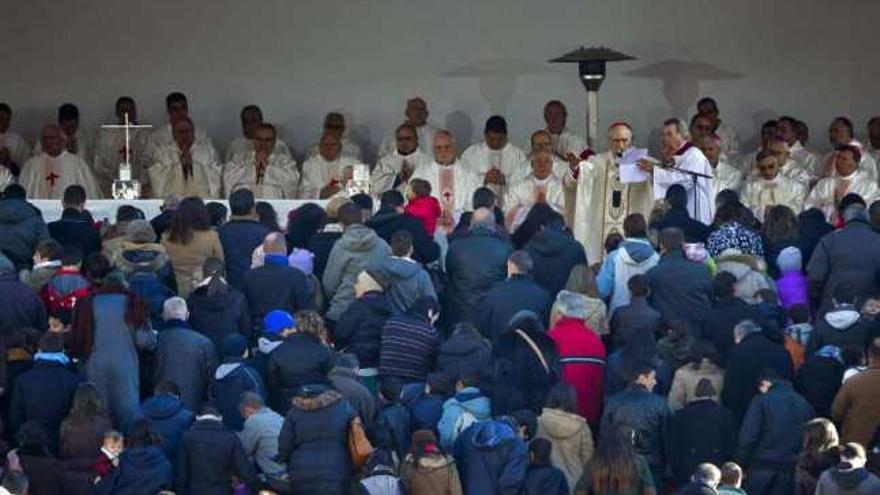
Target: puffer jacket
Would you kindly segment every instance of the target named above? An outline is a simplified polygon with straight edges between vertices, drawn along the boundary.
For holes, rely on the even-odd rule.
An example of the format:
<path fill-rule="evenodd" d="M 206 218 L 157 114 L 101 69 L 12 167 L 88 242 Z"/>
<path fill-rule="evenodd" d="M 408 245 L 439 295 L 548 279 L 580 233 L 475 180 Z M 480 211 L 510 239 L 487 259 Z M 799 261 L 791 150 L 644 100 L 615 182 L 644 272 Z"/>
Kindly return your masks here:
<path fill-rule="evenodd" d="M 280 414 L 286 413 L 290 407 L 290 399 L 295 395 L 298 388 L 303 385 L 324 382 L 332 366 L 332 353 L 329 348 L 312 337 L 301 333 L 295 333 L 286 339 L 268 355 L 267 382 L 270 398 L 270 406 Z"/>
<path fill-rule="evenodd" d="M 583 417 L 557 409 L 544 408 L 538 419 L 537 437 L 546 439 L 552 443 L 551 460 L 552 465 L 560 469 L 564 474 L 569 486 L 574 487 L 584 472 L 584 467 L 591 458 L 594 451 L 594 444 L 592 434 L 588 424 Z"/>
<path fill-rule="evenodd" d="M 176 283 L 173 268 L 162 244 L 152 243 L 139 244 L 126 241 L 121 245 L 119 254 L 116 258 L 116 264 L 123 272 L 130 289 L 147 303 L 154 328 L 161 328 L 163 305 L 165 300 L 176 295 Z"/>
<path fill-rule="evenodd" d="M 195 418 L 193 413 L 184 407 L 183 403 L 176 397 L 166 394 L 161 394 L 146 400 L 141 407 L 141 411 L 143 418 L 149 421 L 152 427 L 163 439 L 161 447 L 162 451 L 168 460 L 176 462 L 177 446 L 180 438 L 193 422 Z"/>
<path fill-rule="evenodd" d="M 606 255 L 596 279 L 600 297 L 609 300 L 609 311 L 613 314 L 617 308 L 627 305 L 631 298 L 627 285 L 628 280 L 633 276 L 645 273 L 659 263 L 659 256 L 647 239 L 624 239 L 619 248 Z"/>
<path fill-rule="evenodd" d="M 17 270 L 26 269 L 32 266 L 32 257 L 36 246 L 39 241 L 50 238 L 49 230 L 44 221 L 39 210 L 25 201 L 19 200 L 8 199 L 0 201 L 0 251 L 4 254 L 14 263 Z"/>
<path fill-rule="evenodd" d="M 367 268 L 380 266 L 390 254 L 390 246 L 371 229 L 363 225 L 356 224 L 347 227 L 338 241 L 333 245 L 324 272 L 322 281 L 324 290 L 330 302 L 326 317 L 333 321 L 339 321 L 342 314 L 355 299 L 354 286 L 358 274 Z"/>
<path fill-rule="evenodd" d="M 663 397 L 648 391 L 645 387 L 638 385 L 632 385 L 623 391 L 610 397 L 606 404 L 601 423 L 602 430 L 617 426 L 627 426 L 635 431 L 635 450 L 643 456 L 653 471 L 663 468 L 666 464 L 666 454 L 670 444 L 670 425 L 672 414 Z"/>
<path fill-rule="evenodd" d="M 525 480 L 528 458 L 527 447 L 507 421 L 501 420 L 489 420 L 476 423 L 461 435 L 455 446 L 455 455 L 461 477 L 463 492 L 467 494 L 506 495 L 519 494 Z"/>
<path fill-rule="evenodd" d="M 730 273 L 736 278 L 735 289 L 735 295 L 749 304 L 754 304 L 758 302 L 755 293 L 760 290 L 767 289 L 775 289 L 775 284 L 764 272 L 764 263 L 756 257 L 739 253 L 732 253 L 728 250 L 720 255 L 716 260 L 718 272 L 725 271 Z"/>

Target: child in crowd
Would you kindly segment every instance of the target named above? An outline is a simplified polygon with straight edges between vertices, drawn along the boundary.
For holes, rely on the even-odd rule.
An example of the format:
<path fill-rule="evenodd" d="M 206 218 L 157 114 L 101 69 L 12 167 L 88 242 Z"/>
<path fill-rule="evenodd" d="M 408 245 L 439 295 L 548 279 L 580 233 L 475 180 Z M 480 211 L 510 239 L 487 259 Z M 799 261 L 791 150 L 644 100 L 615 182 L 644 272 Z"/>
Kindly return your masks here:
<path fill-rule="evenodd" d="M 407 188 L 407 193 L 408 203 L 405 209 L 405 213 L 421 221 L 424 226 L 427 233 L 433 237 L 442 211 L 439 201 L 431 195 L 432 191 L 431 185 L 428 181 L 421 179 L 412 179 Z"/>
<path fill-rule="evenodd" d="M 60 269 L 45 283 L 39 291 L 39 295 L 47 310 L 50 322 L 50 328 L 55 329 L 65 328 L 70 325 L 73 308 L 77 300 L 88 296 L 92 288 L 91 282 L 81 274 L 80 268 L 83 260 L 81 248 L 73 246 L 67 246 L 63 250 Z"/>
<path fill-rule="evenodd" d="M 96 483 L 119 467 L 119 457 L 124 448 L 124 440 L 123 436 L 119 431 L 111 430 L 104 434 L 102 446 L 95 465 L 95 470 L 97 477 L 95 481 Z"/>
<path fill-rule="evenodd" d="M 22 275 L 23 281 L 36 291 L 38 291 L 61 269 L 62 263 L 62 247 L 59 243 L 52 239 L 44 239 L 37 244 L 33 258 L 34 265 L 32 270 Z"/>
<path fill-rule="evenodd" d="M 796 370 L 802 365 L 805 360 L 806 351 L 813 329 L 810 312 L 807 306 L 802 304 L 797 304 L 786 309 L 788 323 L 790 324 L 785 328 L 784 342 L 784 346 L 791 356 Z"/>
<path fill-rule="evenodd" d="M 782 305 L 786 310 L 796 305 L 808 305 L 808 281 L 802 270 L 802 255 L 800 250 L 796 247 L 786 247 L 779 254 L 776 261 L 779 268 L 779 277 L 776 282 L 779 298 Z"/>
<path fill-rule="evenodd" d="M 734 462 L 726 462 L 721 467 L 721 481 L 717 490 L 718 495 L 746 495 L 746 493 L 741 487 L 743 476 L 743 472 L 740 466 Z"/>
<path fill-rule="evenodd" d="M 557 468 L 551 465 L 550 457 L 552 448 L 550 441 L 543 438 L 536 438 L 529 444 L 529 465 L 527 469 L 523 491 L 523 495 L 566 495 L 570 493 L 567 481 L 563 472 Z"/>
<path fill-rule="evenodd" d="M 845 369 L 842 380 L 843 382 L 867 369 L 865 361 L 865 353 L 856 347 L 848 346 L 843 348 L 841 353 L 843 362 Z"/>

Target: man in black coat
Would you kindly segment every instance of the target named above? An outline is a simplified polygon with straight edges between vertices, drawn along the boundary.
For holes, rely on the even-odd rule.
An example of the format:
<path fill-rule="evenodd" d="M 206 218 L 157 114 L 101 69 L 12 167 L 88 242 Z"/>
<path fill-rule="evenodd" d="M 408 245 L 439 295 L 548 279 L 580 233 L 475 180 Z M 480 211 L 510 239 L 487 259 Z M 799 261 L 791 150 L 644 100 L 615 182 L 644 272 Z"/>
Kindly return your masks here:
<path fill-rule="evenodd" d="M 547 325 L 550 306 L 552 302 L 550 295 L 532 279 L 533 261 L 529 253 L 521 250 L 511 253 L 507 261 L 507 268 L 508 278 L 488 291 L 478 304 L 477 325 L 482 335 L 493 342 L 503 333 L 507 331 L 511 318 L 521 310 L 530 310 L 537 315 L 542 324 Z"/>
<path fill-rule="evenodd" d="M 17 270 L 28 268 L 32 266 L 32 257 L 39 242 L 50 238 L 50 234 L 39 209 L 27 202 L 25 189 L 17 184 L 10 184 L 4 191 L 3 199 L 0 203 L 0 251 L 14 263 Z"/>
<path fill-rule="evenodd" d="M 686 482 L 700 463 L 708 462 L 720 465 L 732 458 L 735 453 L 738 430 L 738 424 L 732 412 L 717 403 L 717 393 L 710 380 L 703 378 L 697 384 L 696 399 L 674 413 L 672 420 L 670 434 L 671 440 L 670 463 L 677 482 L 680 484 Z"/>
<path fill-rule="evenodd" d="M 264 240 L 267 235 L 271 232 L 269 228 L 258 222 L 255 212 L 255 201 L 253 192 L 245 188 L 241 188 L 232 192 L 229 198 L 229 203 L 231 214 L 230 220 L 218 229 L 218 235 L 223 248 L 227 282 L 236 288 L 240 287 L 243 275 L 251 266 L 253 252 Z"/>
<path fill-rule="evenodd" d="M 853 348 L 863 351 L 876 324 L 875 319 L 861 314 L 857 302 L 855 291 L 849 283 L 842 282 L 834 290 L 832 300 L 833 307 L 826 313 L 815 321 L 814 330 L 811 334 L 807 347 L 807 355 L 811 355 L 826 345 L 836 346 L 840 349 Z"/>
<path fill-rule="evenodd" d="M 687 204 L 687 193 L 683 186 L 675 184 L 669 187 L 666 192 L 665 199 L 670 208 L 661 219 L 650 226 L 653 230 L 661 231 L 667 228 L 679 228 L 683 233 L 685 241 L 689 243 L 706 243 L 710 230 L 708 226 L 690 217 Z"/>
<path fill-rule="evenodd" d="M 397 190 L 390 190 L 383 193 L 380 197 L 380 208 L 372 218 L 365 224 L 371 228 L 383 239 L 390 244 L 392 235 L 400 229 L 409 232 L 412 237 L 413 259 L 419 263 L 426 264 L 438 259 L 440 252 L 439 246 L 428 234 L 421 222 L 417 219 L 403 213 L 405 200 L 402 193 Z"/>
<path fill-rule="evenodd" d="M 230 493 L 233 476 L 239 478 L 252 490 L 257 491 L 260 487 L 254 466 L 248 459 L 236 434 L 224 427 L 218 410 L 211 406 L 205 406 L 193 425 L 182 436 L 178 452 L 176 475 L 176 493 L 182 495 L 226 495 Z"/>
<path fill-rule="evenodd" d="M 841 388 L 845 369 L 841 350 L 833 346 L 829 346 L 821 349 L 817 352 L 807 356 L 805 361 L 798 370 L 796 379 L 794 383 L 796 389 L 813 407 L 818 417 L 831 417 L 831 407 L 839 389 Z M 859 354 L 863 353 L 860 348 Z"/>
<path fill-rule="evenodd" d="M 47 313 L 45 307 L 33 289 L 19 281 L 16 269 L 11 260 L 0 254 L 0 316 L 0 335 L 9 336 L 13 330 L 24 328 L 32 328 L 42 331 L 47 328 Z"/>
<path fill-rule="evenodd" d="M 275 309 L 280 309 L 293 313 L 305 309 L 312 309 L 312 300 L 307 277 L 303 272 L 288 265 L 286 243 L 284 236 L 278 232 L 267 235 L 263 242 L 264 258 L 263 266 L 249 270 L 243 274 L 241 289 L 247 299 L 255 327 L 259 326 L 266 314 Z"/>
<path fill-rule="evenodd" d="M 535 281 L 553 297 L 561 290 L 565 288 L 570 273 L 573 267 L 579 264 L 588 265 L 583 245 L 566 232 L 564 220 L 561 215 L 554 213 L 553 218 L 542 227 L 523 248 L 532 257 L 534 264 L 533 276 Z"/>
<path fill-rule="evenodd" d="M 712 306 L 706 316 L 701 328 L 700 337 L 712 343 L 718 352 L 721 362 L 725 364 L 728 354 L 735 344 L 733 328 L 743 320 L 759 320 L 759 315 L 755 306 L 750 305 L 735 295 L 735 285 L 737 281 L 734 275 L 727 272 L 721 272 L 716 275 L 712 282 Z"/>
<path fill-rule="evenodd" d="M 99 232 L 95 227 L 94 220 L 89 212 L 85 210 L 86 196 L 85 189 L 80 185 L 74 184 L 65 189 L 62 200 L 63 208 L 61 219 L 47 224 L 50 235 L 64 247 L 73 246 L 81 250 L 84 259 L 94 253 L 101 252 L 101 237 Z"/>
<path fill-rule="evenodd" d="M 805 399 L 796 393 L 790 382 L 771 369 L 767 369 L 759 374 L 758 385 L 761 393 L 752 399 L 742 425 L 739 437 L 737 459 L 739 464 L 748 471 L 744 489 L 749 493 L 760 493 L 768 495 L 787 495 L 794 492 L 794 475 L 802 440 L 804 425 L 815 416 L 813 409 Z"/>
<path fill-rule="evenodd" d="M 453 317 L 451 321 L 476 321 L 479 301 L 495 284 L 504 280 L 507 275 L 507 259 L 513 249 L 509 242 L 500 237 L 497 232 L 493 215 L 489 209 L 479 208 L 473 214 L 470 230 L 450 243 L 446 259 L 446 270 L 448 275 Z"/>
<path fill-rule="evenodd" d="M 659 264 L 646 272 L 650 290 L 649 302 L 660 312 L 664 321 L 683 321 L 691 328 L 699 328 L 710 308 L 709 295 L 711 288 L 711 277 L 709 267 L 686 259 L 683 249 L 685 239 L 682 230 L 678 228 L 667 228 L 661 231 L 660 238 L 662 254 Z"/>

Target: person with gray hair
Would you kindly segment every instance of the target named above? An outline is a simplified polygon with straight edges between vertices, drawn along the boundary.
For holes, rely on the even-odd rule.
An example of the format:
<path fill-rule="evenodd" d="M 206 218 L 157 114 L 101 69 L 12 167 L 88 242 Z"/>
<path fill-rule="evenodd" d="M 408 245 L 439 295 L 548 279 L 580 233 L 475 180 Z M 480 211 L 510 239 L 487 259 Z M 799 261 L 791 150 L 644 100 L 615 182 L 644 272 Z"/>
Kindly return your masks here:
<path fill-rule="evenodd" d="M 721 478 L 721 470 L 713 464 L 709 463 L 703 463 L 697 466 L 690 478 L 690 482 L 677 492 L 678 495 L 713 495 L 717 493 L 716 490 Z"/>
<path fill-rule="evenodd" d="M 245 271 L 241 279 L 241 290 L 247 301 L 254 328 L 259 328 L 263 319 L 270 311 L 278 309 L 286 311 L 292 314 L 298 311 L 312 308 L 312 292 L 307 276 L 299 269 L 289 266 L 286 241 L 281 233 L 269 233 L 262 242 L 263 258 L 263 265 Z"/>
<path fill-rule="evenodd" d="M 721 397 L 723 405 L 733 411 L 741 421 L 751 401 L 758 391 L 758 379 L 762 370 L 772 369 L 786 380 L 792 380 L 794 373 L 792 358 L 783 345 L 781 338 L 777 340 L 769 338 L 766 331 L 754 320 L 743 320 L 733 328 L 735 345 L 730 350 L 727 358 L 725 379 Z"/>
<path fill-rule="evenodd" d="M 179 297 L 173 297 L 164 302 L 163 317 L 166 325 L 159 333 L 154 368 L 154 384 L 167 380 L 179 385 L 181 402 L 191 411 L 200 411 L 203 404 L 208 398 L 208 392 L 212 377 L 218 365 L 218 357 L 213 343 L 205 336 L 197 332 L 187 323 L 188 313 L 186 301 Z"/>
<path fill-rule="evenodd" d="M 278 440 L 283 424 L 284 418 L 274 411 L 266 406 L 264 400 L 259 394 L 252 392 L 245 392 L 242 396 L 239 409 L 242 416 L 245 420 L 242 431 L 238 432 L 238 436 L 247 455 L 256 465 L 261 472 L 270 478 L 281 476 L 286 471 L 286 466 L 275 461 L 278 451 Z"/>
<path fill-rule="evenodd" d="M 532 310 L 544 325 L 548 321 L 551 298 L 550 294 L 533 280 L 531 273 L 533 262 L 531 255 L 527 251 L 519 250 L 511 253 L 507 260 L 507 270 L 508 278 L 488 291 L 477 306 L 479 310 L 476 325 L 484 337 L 494 342 L 500 334 L 506 331 L 508 327 L 508 323 L 515 314 L 522 310 Z"/>

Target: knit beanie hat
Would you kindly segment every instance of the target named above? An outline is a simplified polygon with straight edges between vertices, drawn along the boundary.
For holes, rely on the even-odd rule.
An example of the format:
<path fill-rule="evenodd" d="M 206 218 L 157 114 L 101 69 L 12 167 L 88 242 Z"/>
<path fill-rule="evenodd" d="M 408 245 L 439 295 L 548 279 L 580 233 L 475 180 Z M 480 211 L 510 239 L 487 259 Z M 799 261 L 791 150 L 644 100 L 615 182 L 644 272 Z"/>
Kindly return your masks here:
<path fill-rule="evenodd" d="M 776 261 L 781 272 L 796 271 L 800 271 L 802 268 L 802 252 L 796 247 L 791 246 L 783 249 L 779 254 Z"/>

